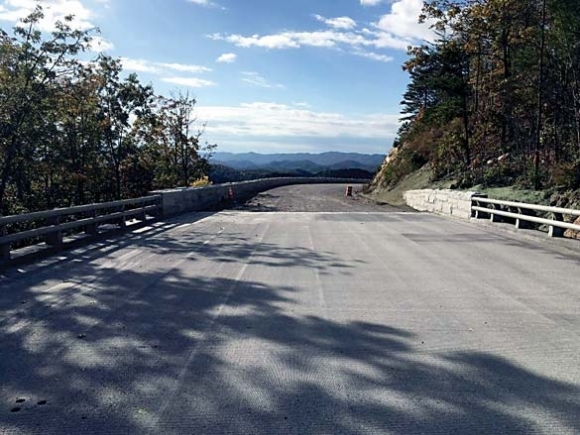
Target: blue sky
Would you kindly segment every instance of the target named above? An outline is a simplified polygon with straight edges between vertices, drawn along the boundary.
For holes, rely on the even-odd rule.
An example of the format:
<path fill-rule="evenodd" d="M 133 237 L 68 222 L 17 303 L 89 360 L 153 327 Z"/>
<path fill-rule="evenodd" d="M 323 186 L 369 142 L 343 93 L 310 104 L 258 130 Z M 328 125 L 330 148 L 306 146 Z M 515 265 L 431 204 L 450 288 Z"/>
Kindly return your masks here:
<path fill-rule="evenodd" d="M 406 57 L 406 47 L 433 38 L 429 26 L 416 24 L 423 0 L 42 0 L 47 17 L 41 28 L 49 31 L 56 20 L 69 13 L 75 14 L 77 27 L 85 29 L 99 27 L 102 33 L 96 38 L 93 49 L 122 59 L 126 72 L 137 72 L 144 83 L 152 83 L 158 93 L 167 95 L 173 91 L 189 91 L 197 100 L 196 116 L 199 123 L 206 124 L 204 136 L 209 143 L 218 143 L 218 151 L 297 152 L 348 151 L 367 153 L 387 153 L 398 128 L 399 104 L 409 78 L 400 68 Z M 34 7 L 35 0 L 0 0 L 0 27 L 7 28 Z"/>

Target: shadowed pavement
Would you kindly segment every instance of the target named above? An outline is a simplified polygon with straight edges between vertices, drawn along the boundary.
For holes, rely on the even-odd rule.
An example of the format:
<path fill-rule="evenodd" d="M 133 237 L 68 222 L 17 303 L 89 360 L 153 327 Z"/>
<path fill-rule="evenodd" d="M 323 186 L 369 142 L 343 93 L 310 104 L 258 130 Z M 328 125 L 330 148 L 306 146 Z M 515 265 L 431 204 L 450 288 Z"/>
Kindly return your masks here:
<path fill-rule="evenodd" d="M 287 193 L 302 203 L 268 204 L 275 209 L 292 205 L 321 210 L 304 212 L 227 211 L 183 216 L 147 227 L 125 237 L 115 237 L 21 269 L 10 269 L 0 282 L 0 434 L 115 434 L 268 433 L 285 434 L 534 433 L 557 434 L 580 433 L 580 341 L 579 257 L 543 244 L 496 234 L 462 222 L 354 201 L 337 213 L 344 186 L 296 186 Z M 282 195 L 277 189 L 266 194 Z"/>

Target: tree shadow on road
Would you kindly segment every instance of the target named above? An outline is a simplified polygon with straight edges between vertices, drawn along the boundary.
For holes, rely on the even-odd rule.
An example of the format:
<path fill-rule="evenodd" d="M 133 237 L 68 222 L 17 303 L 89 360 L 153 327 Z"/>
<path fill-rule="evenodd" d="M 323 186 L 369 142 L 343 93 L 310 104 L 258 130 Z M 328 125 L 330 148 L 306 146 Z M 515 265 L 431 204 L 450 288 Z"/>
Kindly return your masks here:
<path fill-rule="evenodd" d="M 301 267 L 323 270 L 341 262 L 327 253 L 264 244 L 250 248 L 250 241 L 241 238 L 196 251 L 199 241 L 177 241 L 140 239 L 140 255 L 155 255 L 153 269 L 93 263 L 92 259 L 79 263 L 66 262 L 51 275 L 55 285 L 43 287 L 49 274 L 11 280 L 3 289 L 0 305 L 0 433 L 76 434 L 81 433 L 134 434 L 247 433 L 345 434 L 364 433 L 505 433 L 580 432 L 580 386 L 543 377 L 490 352 L 424 352 L 417 334 L 390 324 L 388 317 L 381 323 L 355 321 L 322 308 L 309 283 L 299 285 L 269 284 L 250 280 L 228 267 L 227 258 L 245 259 L 246 264 L 285 269 L 289 274 Z M 203 275 L 178 263 L 203 259 L 208 264 Z M 160 252 L 164 247 L 180 254 L 171 256 Z"/>

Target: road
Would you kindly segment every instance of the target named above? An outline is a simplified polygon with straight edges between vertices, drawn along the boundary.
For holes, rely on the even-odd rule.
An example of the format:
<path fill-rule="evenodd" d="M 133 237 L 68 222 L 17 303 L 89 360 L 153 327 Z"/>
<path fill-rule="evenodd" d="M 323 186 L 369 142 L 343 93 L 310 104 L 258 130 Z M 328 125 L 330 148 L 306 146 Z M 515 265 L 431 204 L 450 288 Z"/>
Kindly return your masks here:
<path fill-rule="evenodd" d="M 580 256 L 544 243 L 490 230 L 469 223 L 377 205 L 342 197 L 344 186 L 296 186 L 273 190 L 234 210 L 185 215 L 14 270 L 0 279 L 0 434 L 491 434 L 580 434 Z"/>

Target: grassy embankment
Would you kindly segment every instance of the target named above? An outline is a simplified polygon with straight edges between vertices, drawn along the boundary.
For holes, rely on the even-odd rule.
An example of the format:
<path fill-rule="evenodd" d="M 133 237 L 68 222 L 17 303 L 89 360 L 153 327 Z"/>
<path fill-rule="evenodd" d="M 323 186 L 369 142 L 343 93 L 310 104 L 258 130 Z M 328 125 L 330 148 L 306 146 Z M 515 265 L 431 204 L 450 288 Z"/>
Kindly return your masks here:
<path fill-rule="evenodd" d="M 576 208 L 580 208 L 580 190 L 566 190 L 553 187 L 542 190 L 527 189 L 517 185 L 498 187 L 493 187 L 477 185 L 462 190 L 476 191 L 485 194 L 490 198 L 528 203 Z M 425 189 L 452 189 L 457 182 L 452 179 L 433 181 L 433 174 L 428 164 L 405 176 L 395 183 L 388 186 L 384 185 L 380 171 L 376 177 L 372 189 L 366 196 L 377 202 L 386 203 L 397 206 L 405 206 L 403 195 L 406 190 Z M 580 233 L 567 233 L 568 237 L 580 238 Z M 381 170 L 384 172 L 386 164 Z"/>

